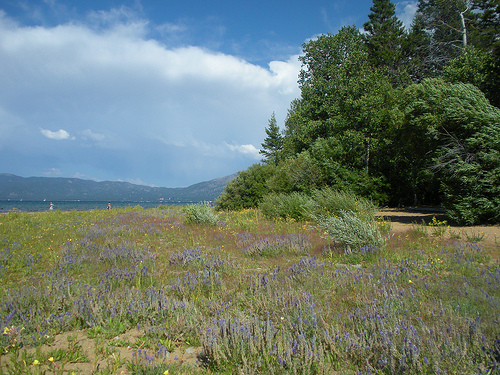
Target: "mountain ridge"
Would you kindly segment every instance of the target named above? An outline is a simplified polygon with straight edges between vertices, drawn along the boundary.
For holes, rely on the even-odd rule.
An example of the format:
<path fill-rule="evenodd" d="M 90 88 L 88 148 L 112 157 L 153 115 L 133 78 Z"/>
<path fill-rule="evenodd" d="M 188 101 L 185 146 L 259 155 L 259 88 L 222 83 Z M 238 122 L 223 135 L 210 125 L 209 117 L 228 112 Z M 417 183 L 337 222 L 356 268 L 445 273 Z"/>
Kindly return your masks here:
<path fill-rule="evenodd" d="M 119 181 L 96 181 L 77 178 L 51 177 L 22 177 L 7 173 L 0 173 L 0 200 L 55 200 L 108 201 L 144 201 L 187 202 L 213 201 L 220 195 L 229 181 L 236 177 L 237 173 L 183 187 L 172 188 L 148 186 Z"/>

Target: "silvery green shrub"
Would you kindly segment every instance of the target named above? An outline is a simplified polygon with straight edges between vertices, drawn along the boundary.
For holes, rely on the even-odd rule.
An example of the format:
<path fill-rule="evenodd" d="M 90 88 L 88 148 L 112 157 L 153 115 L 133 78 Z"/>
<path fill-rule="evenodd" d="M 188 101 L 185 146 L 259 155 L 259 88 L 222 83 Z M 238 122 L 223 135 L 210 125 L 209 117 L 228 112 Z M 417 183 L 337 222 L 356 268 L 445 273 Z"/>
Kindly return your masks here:
<path fill-rule="evenodd" d="M 357 251 L 363 246 L 378 246 L 382 244 L 382 237 L 374 220 L 367 220 L 356 213 L 352 211 L 339 210 L 339 216 L 321 215 L 314 218 L 317 223 L 319 228 L 327 233 L 327 235 L 337 243 L 343 246 L 346 251 Z"/>

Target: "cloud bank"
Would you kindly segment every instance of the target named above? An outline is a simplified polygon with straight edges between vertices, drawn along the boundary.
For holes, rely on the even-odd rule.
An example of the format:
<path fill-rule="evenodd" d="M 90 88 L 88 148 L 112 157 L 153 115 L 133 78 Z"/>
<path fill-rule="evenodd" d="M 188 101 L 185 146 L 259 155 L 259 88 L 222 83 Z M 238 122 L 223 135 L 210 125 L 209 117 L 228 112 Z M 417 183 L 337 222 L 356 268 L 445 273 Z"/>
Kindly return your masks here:
<path fill-rule="evenodd" d="M 282 122 L 291 101 L 299 95 L 297 77 L 300 67 L 297 56 L 292 56 L 286 61 L 271 61 L 266 69 L 235 57 L 194 46 L 172 48 L 148 37 L 148 21 L 121 17 L 118 11 L 92 13 L 85 23 L 68 23 L 50 27 L 19 25 L 0 10 L 0 113 L 0 157 L 5 160 L 5 155 L 14 155 L 11 162 L 2 166 L 3 171 L 14 171 L 22 175 L 41 175 L 55 171 L 65 176 L 84 175 L 99 179 L 140 181 L 161 186 L 183 186 L 233 173 L 246 168 L 258 159 L 258 149 L 265 136 L 264 130 L 273 111 Z"/>

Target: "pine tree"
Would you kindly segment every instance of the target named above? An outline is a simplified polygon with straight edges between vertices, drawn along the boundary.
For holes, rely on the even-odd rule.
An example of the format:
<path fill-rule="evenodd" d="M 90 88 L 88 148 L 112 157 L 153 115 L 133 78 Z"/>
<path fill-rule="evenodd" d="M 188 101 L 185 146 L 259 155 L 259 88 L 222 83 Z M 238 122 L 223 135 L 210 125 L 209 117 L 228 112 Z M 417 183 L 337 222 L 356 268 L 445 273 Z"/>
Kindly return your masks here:
<path fill-rule="evenodd" d="M 491 53 L 497 60 L 500 59 L 500 0 L 474 0 L 473 10 L 478 11 L 476 21 L 474 25 L 480 41 L 480 47 Z"/>
<path fill-rule="evenodd" d="M 270 118 L 268 127 L 265 129 L 267 136 L 262 144 L 261 143 L 262 148 L 259 153 L 265 157 L 263 161 L 269 164 L 277 165 L 281 157 L 281 152 L 283 148 L 283 137 L 281 133 L 275 117 L 275 113 L 273 111 L 271 118 Z"/>
<path fill-rule="evenodd" d="M 395 5 L 389 0 L 373 0 L 373 6 L 370 8 L 369 21 L 363 25 L 366 32 L 365 37 L 365 41 L 369 52 L 370 60 L 373 66 L 387 68 L 390 77 L 397 76 L 402 65 L 403 54 L 402 53 L 402 46 L 405 35 L 405 31 L 402 22 L 396 17 L 395 10 Z"/>

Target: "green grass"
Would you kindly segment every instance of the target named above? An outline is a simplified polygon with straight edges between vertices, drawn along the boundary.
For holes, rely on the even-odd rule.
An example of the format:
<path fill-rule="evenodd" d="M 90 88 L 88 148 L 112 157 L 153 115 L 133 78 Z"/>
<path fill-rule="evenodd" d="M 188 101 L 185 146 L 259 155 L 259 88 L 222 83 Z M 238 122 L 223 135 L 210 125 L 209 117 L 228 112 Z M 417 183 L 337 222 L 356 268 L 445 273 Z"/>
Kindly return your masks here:
<path fill-rule="evenodd" d="M 133 373 L 138 374 L 243 373 L 287 374 L 376 373 L 381 374 L 494 373 L 495 341 L 500 333 L 500 268 L 477 243 L 451 243 L 437 235 L 428 236 L 427 230 L 441 230 L 441 225 L 418 227 L 402 236 L 391 235 L 389 223 L 378 223 L 385 239 L 380 246 L 368 246 L 357 252 L 345 253 L 313 223 L 266 218 L 257 210 L 219 213 L 218 220 L 207 225 L 186 222 L 186 212 L 181 208 L 142 209 L 138 207 L 108 211 L 23 213 L 16 212 L 0 215 L 0 374 L 85 374 L 84 365 L 101 374 Z M 183 353 L 194 347 L 201 355 L 197 365 L 175 362 L 169 353 Z M 93 342 L 91 348 L 80 346 L 76 339 L 78 331 Z M 54 338 L 65 332 L 70 334 L 67 341 L 56 347 Z M 132 357 L 120 357 L 120 349 L 135 353 Z"/>

